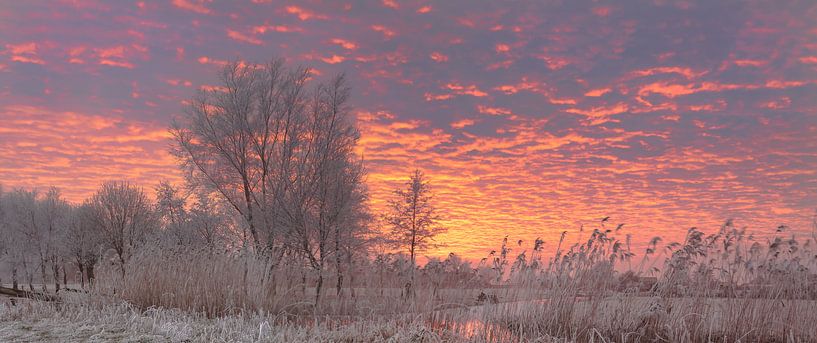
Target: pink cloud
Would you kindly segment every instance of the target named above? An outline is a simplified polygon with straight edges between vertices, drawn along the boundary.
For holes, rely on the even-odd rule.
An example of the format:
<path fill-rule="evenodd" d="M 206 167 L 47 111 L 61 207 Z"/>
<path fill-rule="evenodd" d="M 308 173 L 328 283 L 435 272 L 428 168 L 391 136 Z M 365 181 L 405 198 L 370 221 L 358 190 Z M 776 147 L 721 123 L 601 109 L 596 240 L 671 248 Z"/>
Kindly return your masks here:
<path fill-rule="evenodd" d="M 255 45 L 263 45 L 263 41 L 259 39 L 242 33 L 231 29 L 227 29 L 227 36 L 234 40 Z"/>
<path fill-rule="evenodd" d="M 333 55 L 329 57 L 325 57 L 321 58 L 322 61 L 329 64 L 335 64 L 343 62 L 346 59 L 342 56 L 337 55 Z"/>
<path fill-rule="evenodd" d="M 430 54 L 430 58 L 436 62 L 446 62 L 450 59 L 449 58 L 448 56 L 438 52 L 433 52 Z"/>
<path fill-rule="evenodd" d="M 194 12 L 201 14 L 210 14 L 211 10 L 205 6 L 203 1 L 189 0 L 172 0 L 172 4 L 178 8 Z"/>
<path fill-rule="evenodd" d="M 13 44 L 6 44 L 6 53 L 11 55 L 11 60 L 17 62 L 23 63 L 40 64 L 45 64 L 44 60 L 41 59 L 38 55 L 38 44 L 34 42 L 25 42 L 27 43 Z"/>
<path fill-rule="evenodd" d="M 327 19 L 327 17 L 323 15 L 319 15 L 312 11 L 296 6 L 287 6 L 285 9 L 287 13 L 295 15 L 302 21 L 313 19 Z"/>
<path fill-rule="evenodd" d="M 386 28 L 385 26 L 379 25 L 373 25 L 372 24 L 371 29 L 377 32 L 380 32 L 385 38 L 389 39 L 395 36 L 395 32 L 390 29 Z"/>
<path fill-rule="evenodd" d="M 338 38 L 332 38 L 331 43 L 338 45 L 348 50 L 356 50 L 359 46 L 354 42 Z"/>

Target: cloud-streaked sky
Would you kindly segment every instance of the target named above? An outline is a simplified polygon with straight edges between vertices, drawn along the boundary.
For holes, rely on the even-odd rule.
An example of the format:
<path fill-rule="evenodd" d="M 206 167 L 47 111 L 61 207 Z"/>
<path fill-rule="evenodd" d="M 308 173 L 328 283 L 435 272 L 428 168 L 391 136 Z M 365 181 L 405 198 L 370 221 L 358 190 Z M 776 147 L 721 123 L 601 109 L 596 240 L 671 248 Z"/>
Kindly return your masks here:
<path fill-rule="evenodd" d="M 392 0 L 339 2 L 219 1 L 176 0 L 139 2 L 76 0 L 72 1 L 4 1 L 0 8 L 0 183 L 8 187 L 58 186 L 73 201 L 82 201 L 105 179 L 129 179 L 151 189 L 160 179 L 180 180 L 180 173 L 168 151 L 168 125 L 198 89 L 217 86 L 216 70 L 226 61 L 237 59 L 262 62 L 274 56 L 315 68 L 319 78 L 346 71 L 354 88 L 353 104 L 362 133 L 360 152 L 365 157 L 373 208 L 380 208 L 389 194 L 416 167 L 428 174 L 450 232 L 440 239 L 449 246 L 431 254 L 444 255 L 450 250 L 476 258 L 499 244 L 503 236 L 531 241 L 540 235 L 553 248 L 561 231 L 577 232 L 581 224 L 592 227 L 607 215 L 642 242 L 658 234 L 679 240 L 691 225 L 711 230 L 729 218 L 755 232 L 770 232 L 783 223 L 799 235 L 807 234 L 817 203 L 817 1 L 441 1 L 437 2 Z"/>

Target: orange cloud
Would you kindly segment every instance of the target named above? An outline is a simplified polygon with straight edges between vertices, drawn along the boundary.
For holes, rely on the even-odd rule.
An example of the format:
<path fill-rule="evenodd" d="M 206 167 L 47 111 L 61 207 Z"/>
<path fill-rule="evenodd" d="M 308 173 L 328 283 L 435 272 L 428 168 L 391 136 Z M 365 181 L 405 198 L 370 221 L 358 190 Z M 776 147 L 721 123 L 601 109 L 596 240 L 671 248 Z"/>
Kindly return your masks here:
<path fill-rule="evenodd" d="M 372 24 L 371 29 L 377 32 L 380 32 L 385 38 L 389 39 L 395 36 L 395 32 L 381 25 L 373 25 Z"/>
<path fill-rule="evenodd" d="M 493 107 L 478 105 L 478 110 L 480 113 L 492 115 L 496 116 L 503 115 L 512 115 L 512 114 L 511 110 L 505 108 Z"/>
<path fill-rule="evenodd" d="M 525 91 L 540 92 L 539 84 L 535 82 L 530 82 L 524 77 L 520 83 L 514 84 L 501 85 L 493 89 L 503 92 L 507 94 L 513 94 L 517 93 L 521 91 Z"/>
<path fill-rule="evenodd" d="M 627 111 L 629 107 L 626 103 L 619 103 L 612 106 L 606 106 L 594 107 L 588 110 L 573 108 L 567 109 L 566 112 L 580 114 L 588 118 L 590 126 L 610 121 L 610 116 L 623 113 Z"/>
<path fill-rule="evenodd" d="M 431 256 L 445 256 L 450 250 L 477 260 L 506 235 L 526 241 L 514 253 L 530 249 L 527 242 L 542 236 L 553 249 L 563 229 L 569 230 L 568 241 L 576 235 L 581 224 L 594 228 L 605 215 L 632 228 L 634 248 L 642 232 L 679 239 L 677 228 L 693 226 L 716 228 L 725 217 L 744 218 L 746 224 L 761 231 L 767 223 L 786 222 L 809 229 L 815 168 L 807 153 L 816 150 L 813 102 L 807 96 L 815 86 L 815 25 L 790 7 L 741 4 L 741 12 L 687 17 L 682 25 L 651 25 L 665 13 L 659 9 L 655 18 L 640 16 L 654 9 L 652 2 L 640 7 L 593 4 L 581 7 L 532 3 L 495 9 L 473 5 L 448 14 L 453 8 L 394 0 L 373 7 L 352 3 L 334 5 L 253 0 L 257 5 L 205 0 L 169 1 L 178 17 L 161 15 L 162 6 L 149 2 L 119 6 L 117 2 L 105 3 L 95 15 L 87 3 L 76 8 L 59 1 L 51 6 L 59 16 L 42 16 L 37 6 L 13 6 L 11 15 L 26 19 L 27 26 L 12 27 L 7 41 L 0 43 L 0 73 L 7 82 L 0 85 L 0 182 L 8 187 L 62 186 L 69 198 L 77 202 L 93 192 L 102 179 L 129 179 L 148 188 L 162 178 L 179 178 L 176 161 L 168 154 L 167 123 L 196 90 L 223 91 L 212 71 L 237 56 L 263 62 L 272 51 L 291 63 L 312 62 L 321 67 L 309 76 L 316 79 L 346 69 L 354 83 L 354 104 L 362 137 L 357 151 L 366 159 L 372 211 L 380 214 L 393 189 L 401 184 L 413 168 L 422 168 L 430 178 L 448 233 L 438 239 L 450 245 L 427 253 Z M 718 30 L 721 16 L 741 23 L 739 30 Z M 64 29 L 92 14 L 91 26 Z M 723 38 L 735 44 L 719 48 L 712 45 Z M 428 102 L 406 105 L 417 95 Z M 181 26 L 190 26 L 183 35 L 173 34 Z M 694 32 L 721 32 L 714 38 Z M 139 73 L 116 70 L 139 67 Z M 452 19 L 442 25 L 436 17 Z"/>
<path fill-rule="evenodd" d="M 238 41 L 255 45 L 263 45 L 263 41 L 257 38 L 246 35 L 240 32 L 229 29 L 227 29 L 227 35 L 232 39 Z"/>
<path fill-rule="evenodd" d="M 132 121 L 109 115 L 103 116 L 83 113 L 56 111 L 28 105 L 7 105 L 0 108 L 0 133 L 5 138 L 0 141 L 0 183 L 26 188 L 44 187 L 48 185 L 67 186 L 61 190 L 69 201 L 80 202 L 97 188 L 103 180 L 130 180 L 149 187 L 162 178 L 177 182 L 181 181 L 181 176 L 176 170 L 176 162 L 166 149 L 169 137 L 165 124 Z M 16 165 L 13 159 L 7 159 L 12 150 L 16 153 L 14 158 L 27 160 L 25 165 Z"/>
<path fill-rule="evenodd" d="M 437 52 L 433 52 L 430 54 L 430 58 L 436 62 L 447 62 L 449 58 L 445 55 L 441 53 Z"/>
<path fill-rule="evenodd" d="M 448 83 L 445 87 L 453 91 L 457 94 L 466 95 L 470 95 L 476 97 L 483 97 L 488 94 L 480 90 L 474 85 L 469 85 L 463 86 L 457 83 Z"/>
<path fill-rule="evenodd" d="M 653 68 L 633 71 L 634 76 L 648 76 L 652 75 L 661 74 L 674 73 L 679 74 L 689 79 L 693 79 L 707 74 L 707 71 L 703 71 L 697 72 L 690 68 L 684 67 L 657 67 Z"/>
<path fill-rule="evenodd" d="M 435 101 L 451 99 L 454 96 L 450 94 L 439 94 L 425 93 L 424 97 L 426 101 Z"/>
<path fill-rule="evenodd" d="M 229 63 L 229 62 L 225 60 L 213 59 L 206 56 L 202 56 L 197 59 L 197 61 L 201 64 L 211 64 L 219 66 L 223 66 Z"/>
<path fill-rule="evenodd" d="M 610 92 L 612 90 L 609 88 L 599 88 L 601 89 L 596 89 L 588 91 L 583 95 L 590 97 L 599 97 Z"/>
<path fill-rule="evenodd" d="M 201 14 L 210 14 L 211 10 L 203 5 L 203 1 L 179 0 L 172 0 L 172 4 L 178 8 L 194 12 Z"/>
<path fill-rule="evenodd" d="M 6 53 L 11 55 L 11 60 L 16 62 L 36 64 L 46 64 L 38 55 L 38 47 L 37 43 L 33 42 L 26 42 L 28 43 L 12 44 L 6 44 Z"/>
<path fill-rule="evenodd" d="M 210 92 L 226 92 L 228 88 L 221 86 L 205 85 L 201 85 L 199 88 L 200 90 Z"/>
<path fill-rule="evenodd" d="M 395 9 L 399 9 L 399 6 L 395 0 L 382 0 L 382 4 L 387 7 Z"/>
<path fill-rule="evenodd" d="M 760 67 L 765 65 L 769 62 L 761 60 L 742 59 L 740 60 L 736 60 L 735 59 L 734 64 L 741 67 Z"/>
<path fill-rule="evenodd" d="M 120 61 L 108 59 L 100 59 L 98 64 L 116 67 L 131 69 L 135 67 L 132 63 L 125 61 Z"/>
<path fill-rule="evenodd" d="M 359 47 L 356 43 L 346 40 L 338 38 L 334 38 L 330 41 L 334 44 L 339 45 L 345 49 L 348 50 L 355 50 Z"/>
<path fill-rule="evenodd" d="M 327 19 L 327 17 L 323 15 L 319 15 L 309 10 L 296 6 L 287 6 L 285 9 L 288 13 L 296 15 L 301 21 L 306 21 L 312 19 Z"/>
<path fill-rule="evenodd" d="M 321 58 L 322 61 L 329 64 L 335 64 L 343 62 L 346 59 L 342 56 L 337 55 L 333 55 L 330 57 L 325 57 Z"/>
<path fill-rule="evenodd" d="M 776 110 L 789 108 L 791 105 L 791 98 L 787 96 L 785 96 L 775 100 L 769 101 L 762 104 L 762 106 L 770 109 L 774 109 Z"/>
<path fill-rule="evenodd" d="M 125 68 L 131 69 L 135 67 L 134 63 L 128 58 L 132 58 L 135 56 L 141 56 L 145 59 L 148 52 L 147 48 L 138 44 L 134 44 L 130 45 L 120 45 L 109 47 L 94 48 L 91 55 L 96 57 L 98 63 L 102 65 Z M 72 63 L 83 62 L 75 58 Z"/>
<path fill-rule="evenodd" d="M 450 126 L 453 128 L 457 129 L 461 129 L 465 127 L 470 126 L 475 124 L 475 121 L 471 119 L 462 119 L 451 123 Z"/>
<path fill-rule="evenodd" d="M 282 25 L 265 25 L 261 26 L 253 26 L 253 33 L 260 33 L 262 34 L 268 31 L 281 32 L 299 32 L 303 30 L 297 27 L 293 27 Z"/>

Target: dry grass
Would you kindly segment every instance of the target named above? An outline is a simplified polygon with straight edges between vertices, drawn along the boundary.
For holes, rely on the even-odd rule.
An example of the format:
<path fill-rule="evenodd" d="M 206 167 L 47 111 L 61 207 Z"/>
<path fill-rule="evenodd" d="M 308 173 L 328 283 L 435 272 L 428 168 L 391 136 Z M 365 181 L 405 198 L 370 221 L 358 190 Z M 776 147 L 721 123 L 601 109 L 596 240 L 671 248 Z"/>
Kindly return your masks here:
<path fill-rule="evenodd" d="M 433 332 L 420 321 L 377 320 L 373 318 L 363 321 L 357 321 L 340 326 L 329 323 L 295 323 L 276 316 L 253 314 L 232 315 L 213 318 L 178 310 L 158 309 L 140 310 L 126 303 L 112 303 L 98 306 L 80 303 L 58 306 L 46 303 L 30 303 L 24 302 L 14 307 L 0 306 L 0 341 L 5 342 L 232 342 L 386 342 L 449 341 L 457 339 Z"/>
<path fill-rule="evenodd" d="M 274 267 L 267 258 L 251 253 L 180 249 L 144 250 L 130 260 L 124 280 L 115 270 L 102 272 L 93 296 L 60 307 L 32 305 L 3 308 L 2 322 L 13 325 L 89 325 L 93 320 L 138 335 L 151 335 L 172 341 L 524 341 L 639 342 L 817 342 L 817 284 L 814 239 L 776 238 L 757 240 L 727 224 L 711 236 L 691 229 L 683 243 L 661 246 L 657 239 L 636 263 L 626 241 L 616 239 L 614 230 L 597 230 L 580 243 L 559 250 L 546 259 L 536 247 L 530 256 L 511 257 L 506 243 L 483 263 L 473 267 L 454 258 L 434 262 L 419 271 L 415 297 L 406 297 L 402 286 L 407 274 L 401 259 L 359 260 L 353 268 L 354 277 L 338 295 L 330 283 L 322 297 L 315 302 L 314 271 L 286 261 Z M 656 283 L 638 284 L 649 281 L 644 275 L 654 274 Z"/>

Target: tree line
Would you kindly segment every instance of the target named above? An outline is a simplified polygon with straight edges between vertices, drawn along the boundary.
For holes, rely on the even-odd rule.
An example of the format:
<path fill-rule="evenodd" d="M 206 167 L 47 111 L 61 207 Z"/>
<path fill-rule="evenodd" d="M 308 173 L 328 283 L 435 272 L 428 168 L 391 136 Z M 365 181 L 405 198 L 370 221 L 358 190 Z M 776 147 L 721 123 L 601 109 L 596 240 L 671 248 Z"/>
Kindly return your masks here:
<path fill-rule="evenodd" d="M 52 282 L 57 291 L 68 282 L 69 269 L 76 270 L 81 284 L 92 283 L 98 263 L 114 266 L 124 278 L 130 256 L 144 245 L 195 246 L 210 249 L 252 252 L 269 260 L 272 270 L 283 264 L 297 264 L 316 274 L 316 297 L 320 297 L 329 269 L 333 271 L 337 292 L 341 293 L 346 273 L 355 259 L 374 243 L 397 246 L 409 254 L 412 274 L 405 287 L 412 289 L 417 253 L 435 244 L 432 237 L 441 232 L 426 178 L 418 169 L 390 200 L 387 213 L 374 214 L 369 210 L 364 161 L 355 151 L 360 135 L 349 105 L 351 89 L 343 73 L 318 83 L 309 68 L 287 66 L 280 58 L 261 65 L 233 62 L 220 70 L 220 87 L 199 91 L 169 128 L 174 140 L 171 150 L 184 170 L 185 184 L 158 183 L 153 202 L 141 187 L 124 181 L 105 182 L 92 197 L 80 204 L 69 204 L 55 187 L 42 194 L 34 190 L 16 189 L 0 194 L 0 225 L 2 256 L 15 289 L 22 280 L 33 286 L 35 276 L 46 290 L 45 282 Z"/>

